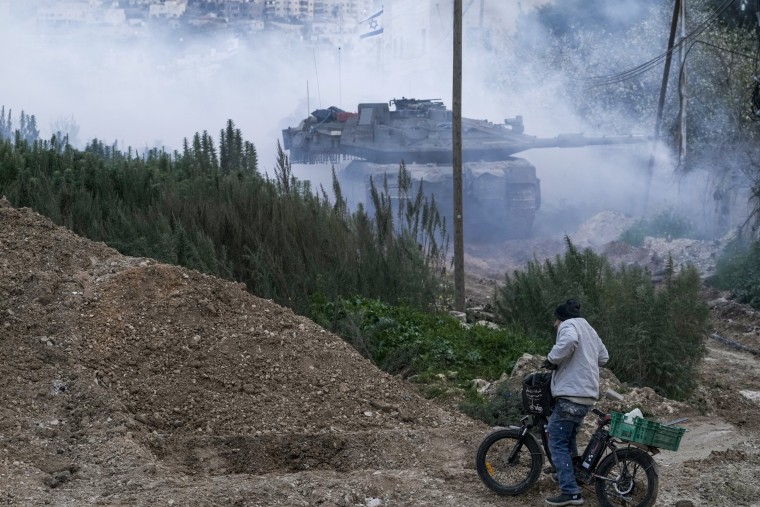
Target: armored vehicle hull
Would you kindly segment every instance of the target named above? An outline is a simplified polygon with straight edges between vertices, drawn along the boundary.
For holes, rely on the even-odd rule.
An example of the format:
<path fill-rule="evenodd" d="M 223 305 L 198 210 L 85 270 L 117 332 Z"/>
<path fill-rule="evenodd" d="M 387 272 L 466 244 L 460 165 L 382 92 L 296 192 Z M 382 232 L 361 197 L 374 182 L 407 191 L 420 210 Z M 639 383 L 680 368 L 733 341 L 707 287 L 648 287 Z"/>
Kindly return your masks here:
<path fill-rule="evenodd" d="M 468 241 L 488 241 L 509 238 L 530 237 L 536 212 L 540 206 L 540 182 L 536 175 L 536 168 L 526 160 L 515 157 L 509 157 L 505 160 L 490 162 L 464 162 L 463 167 L 463 223 L 465 236 Z M 368 181 L 371 176 L 377 185 L 382 185 L 383 177 L 387 176 L 390 199 L 398 195 L 397 188 L 398 164 L 379 164 L 355 159 L 343 170 L 340 180 L 344 194 L 352 207 L 360 202 L 371 205 Z M 425 193 L 434 195 L 437 206 L 451 228 L 453 213 L 453 181 L 451 164 L 412 164 L 405 164 L 406 169 L 414 182 L 422 182 Z"/>

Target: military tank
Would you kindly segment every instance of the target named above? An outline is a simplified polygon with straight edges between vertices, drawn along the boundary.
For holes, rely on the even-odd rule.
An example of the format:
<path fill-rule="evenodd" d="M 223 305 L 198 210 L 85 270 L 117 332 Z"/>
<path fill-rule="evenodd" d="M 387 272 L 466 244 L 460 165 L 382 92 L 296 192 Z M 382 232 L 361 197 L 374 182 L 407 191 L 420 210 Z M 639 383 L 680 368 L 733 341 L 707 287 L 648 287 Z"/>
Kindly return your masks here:
<path fill-rule="evenodd" d="M 433 194 L 441 212 L 451 224 L 453 202 L 452 139 L 452 113 L 440 99 L 401 98 L 379 103 L 359 103 L 356 112 L 348 112 L 334 106 L 314 111 L 296 127 L 282 129 L 283 148 L 289 152 L 290 163 L 298 164 L 335 163 L 344 160 L 352 160 L 340 174 L 341 186 L 350 203 L 366 202 L 370 175 L 376 180 L 387 174 L 391 187 L 398 174 L 400 163 L 404 163 L 414 181 L 422 181 L 425 194 Z M 465 239 L 503 239 L 524 238 L 531 235 L 535 215 L 541 204 L 540 183 L 534 166 L 524 159 L 512 156 L 527 149 L 636 143 L 646 141 L 642 136 L 585 137 L 581 134 L 564 134 L 551 138 L 542 138 L 525 134 L 522 117 L 518 116 L 497 124 L 484 120 L 462 118 L 463 199 Z"/>

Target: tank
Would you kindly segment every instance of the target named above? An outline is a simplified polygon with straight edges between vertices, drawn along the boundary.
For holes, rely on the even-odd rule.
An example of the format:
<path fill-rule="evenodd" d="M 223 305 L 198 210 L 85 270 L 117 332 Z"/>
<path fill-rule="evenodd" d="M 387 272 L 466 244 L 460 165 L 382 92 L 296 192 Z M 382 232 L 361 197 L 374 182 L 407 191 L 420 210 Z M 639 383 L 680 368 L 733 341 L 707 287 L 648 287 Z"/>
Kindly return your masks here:
<path fill-rule="evenodd" d="M 333 163 L 343 160 L 351 160 L 339 177 L 341 185 L 351 204 L 363 200 L 368 192 L 370 175 L 376 180 L 386 174 L 392 187 L 402 161 L 414 180 L 422 182 L 426 194 L 433 194 L 440 210 L 451 224 L 453 201 L 452 141 L 452 113 L 440 99 L 401 98 L 379 103 L 359 103 L 356 112 L 348 112 L 336 107 L 315 110 L 297 126 L 283 129 L 283 148 L 289 152 L 290 163 L 297 164 Z M 641 136 L 586 137 L 581 134 L 563 134 L 549 139 L 525 134 L 522 116 L 516 116 L 498 124 L 485 120 L 462 118 L 463 204 L 465 239 L 505 239 L 524 238 L 531 235 L 535 215 L 541 205 L 540 184 L 535 167 L 527 161 L 513 155 L 530 149 L 637 143 L 647 140 Z"/>

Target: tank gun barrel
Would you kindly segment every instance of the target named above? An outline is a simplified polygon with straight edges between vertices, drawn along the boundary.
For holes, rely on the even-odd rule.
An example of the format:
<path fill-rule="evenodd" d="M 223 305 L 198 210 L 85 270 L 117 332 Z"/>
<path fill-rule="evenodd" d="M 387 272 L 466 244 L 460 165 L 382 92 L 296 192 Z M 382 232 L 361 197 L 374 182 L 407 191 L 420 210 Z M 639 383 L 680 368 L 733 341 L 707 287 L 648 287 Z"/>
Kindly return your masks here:
<path fill-rule="evenodd" d="M 570 134 L 561 134 L 552 138 L 535 138 L 533 142 L 525 149 L 540 148 L 548 148 L 553 147 L 564 148 L 579 147 L 595 145 L 637 144 L 646 142 L 650 140 L 649 136 L 637 135 L 622 135 L 616 136 L 586 137 L 580 133 L 572 133 Z"/>

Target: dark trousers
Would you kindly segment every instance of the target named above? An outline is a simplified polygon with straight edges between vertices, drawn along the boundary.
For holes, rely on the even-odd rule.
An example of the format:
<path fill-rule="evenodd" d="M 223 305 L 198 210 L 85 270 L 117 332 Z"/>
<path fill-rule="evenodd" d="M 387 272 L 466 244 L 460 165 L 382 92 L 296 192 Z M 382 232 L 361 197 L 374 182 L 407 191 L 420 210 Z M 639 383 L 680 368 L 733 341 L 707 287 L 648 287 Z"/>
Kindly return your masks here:
<path fill-rule="evenodd" d="M 578 455 L 576 437 L 581 424 L 591 407 L 587 405 L 579 404 L 560 398 L 556 402 L 548 424 L 549 448 L 552 456 L 552 460 L 557 470 L 557 476 L 562 493 L 577 494 L 582 491 L 576 482 L 572 457 Z"/>

